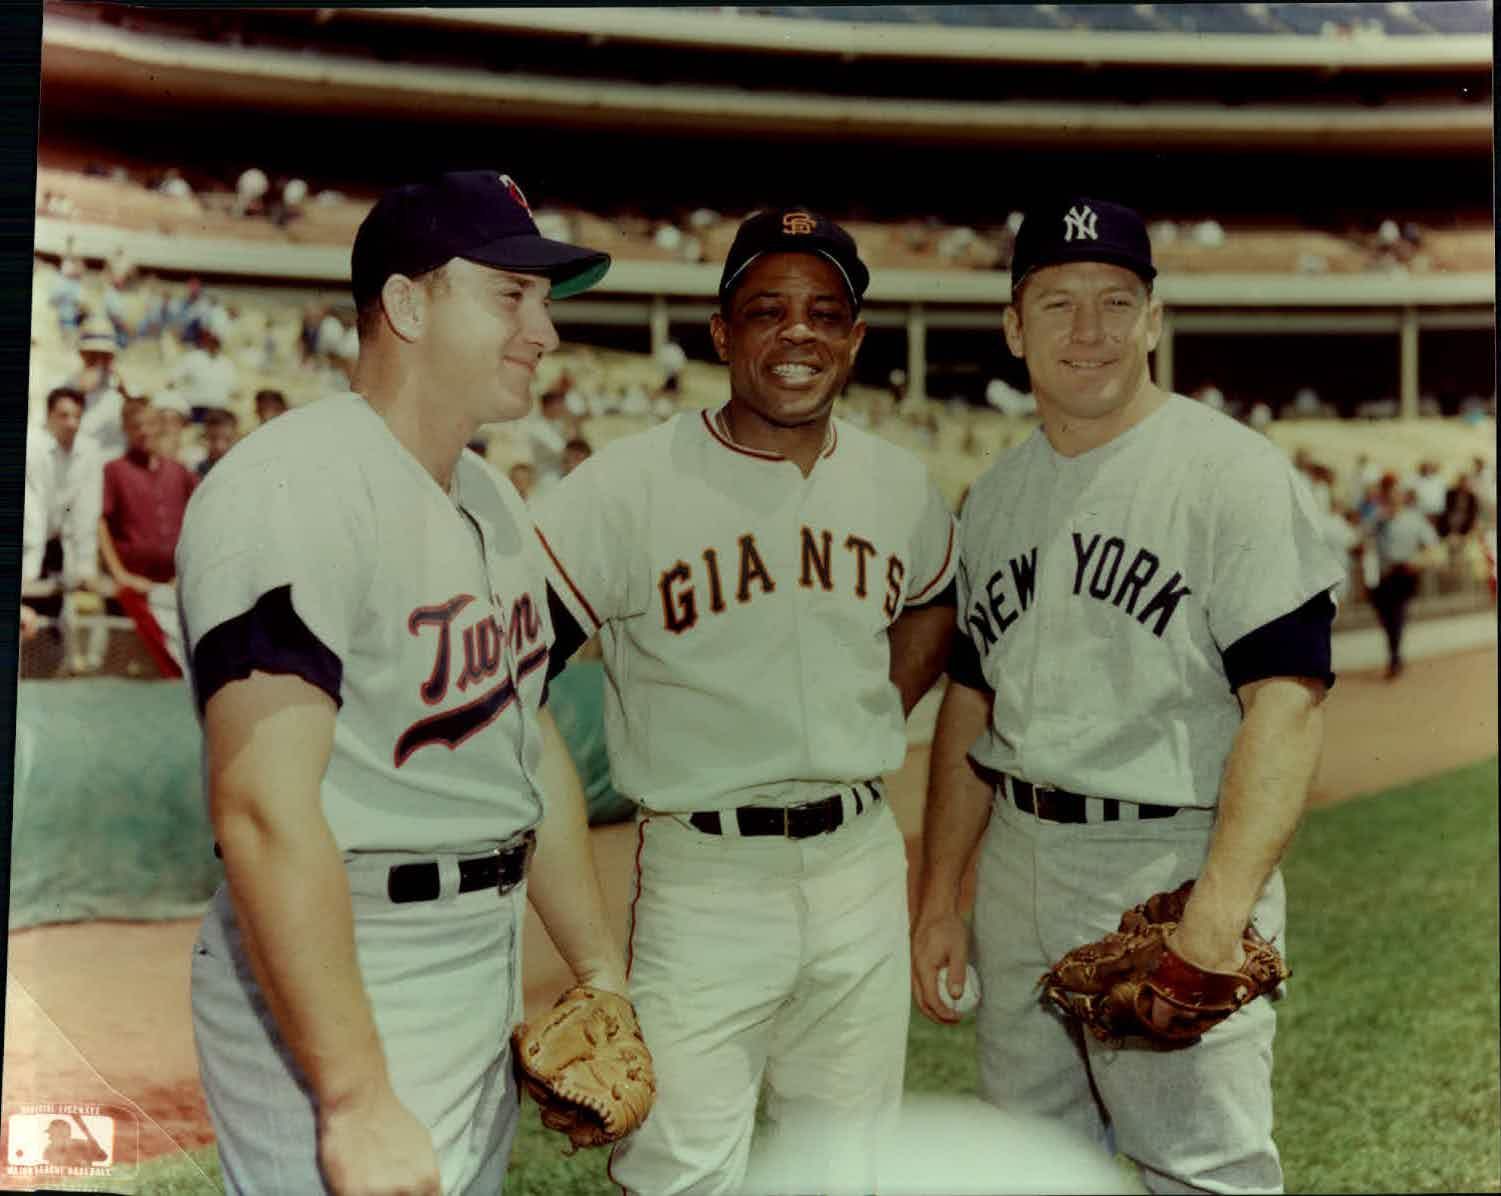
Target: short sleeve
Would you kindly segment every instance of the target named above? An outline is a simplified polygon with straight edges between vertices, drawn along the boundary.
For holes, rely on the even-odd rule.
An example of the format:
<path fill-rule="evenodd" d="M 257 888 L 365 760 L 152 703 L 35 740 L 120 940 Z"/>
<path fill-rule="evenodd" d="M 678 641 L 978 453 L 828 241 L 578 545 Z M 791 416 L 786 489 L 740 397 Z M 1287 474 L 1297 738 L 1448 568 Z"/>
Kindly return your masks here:
<path fill-rule="evenodd" d="M 176 553 L 181 613 L 196 698 L 201 708 L 217 689 L 254 671 L 298 674 L 339 701 L 343 664 L 349 654 L 371 581 L 378 540 L 373 511 L 358 472 L 332 476 L 326 462 L 318 471 L 261 461 L 247 469 L 242 462 L 224 461 L 192 498 Z"/>
<path fill-rule="evenodd" d="M 928 480 L 923 510 L 915 531 L 911 548 L 912 568 L 908 572 L 909 587 L 905 605 L 918 606 L 938 595 L 954 577 L 957 555 L 957 522 L 940 492 Z"/>
<path fill-rule="evenodd" d="M 594 634 L 608 620 L 628 613 L 629 566 L 624 554 L 638 541 L 631 528 L 631 514 L 622 498 L 610 492 L 602 457 L 590 458 L 536 500 L 532 508 L 547 567 L 549 583 L 570 614 L 588 635 Z"/>
<path fill-rule="evenodd" d="M 1251 632 L 1297 609 L 1314 596 L 1335 586 L 1344 576 L 1344 564 L 1328 543 L 1311 491 L 1300 482 L 1290 463 L 1270 444 L 1265 450 L 1251 453 L 1222 474 L 1216 496 L 1210 567 L 1212 582 L 1206 605 L 1212 636 L 1223 649 Z"/>

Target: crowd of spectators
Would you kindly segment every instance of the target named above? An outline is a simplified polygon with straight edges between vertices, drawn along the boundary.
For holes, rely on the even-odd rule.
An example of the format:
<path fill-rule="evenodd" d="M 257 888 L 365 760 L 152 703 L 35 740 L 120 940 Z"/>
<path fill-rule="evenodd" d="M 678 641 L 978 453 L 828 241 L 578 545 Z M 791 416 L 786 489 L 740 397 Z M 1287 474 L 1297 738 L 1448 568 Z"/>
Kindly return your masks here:
<path fill-rule="evenodd" d="M 96 596 L 104 613 L 125 614 L 149 630 L 139 607 L 167 609 L 171 552 L 187 496 L 242 435 L 287 410 L 289 390 L 304 398 L 342 388 L 359 346 L 350 312 L 324 300 L 276 301 L 216 296 L 196 280 L 176 283 L 142 274 L 118 259 L 94 275 L 74 259 L 38 273 L 41 319 L 66 360 L 49 380 L 45 405 L 28 437 L 23 620 L 31 630 L 38 614 L 55 617 L 66 594 Z M 508 475 L 524 495 L 544 492 L 604 442 L 722 398 L 722 373 L 669 340 L 650 356 L 570 345 L 545 363 L 534 413 L 518 423 L 488 427 L 474 447 Z M 1339 473 L 1303 452 L 1297 462 L 1327 517 L 1330 537 L 1351 557 L 1350 597 L 1372 598 L 1380 581 L 1381 528 L 1403 504 L 1419 509 L 1449 553 L 1433 570 L 1436 585 L 1447 585 L 1475 570 L 1495 532 L 1495 477 L 1488 464 L 1458 470 L 1453 453 L 1387 479 L 1365 459 Z M 1032 396 L 997 378 L 984 385 L 978 406 L 911 397 L 904 370 L 892 369 L 882 385 L 853 384 L 841 406 L 842 417 L 915 450 L 929 461 L 942 490 L 956 500 L 991 455 L 1028 433 L 1036 420 Z M 1266 403 L 1236 403 L 1210 384 L 1194 397 L 1268 432 L 1276 429 Z M 1278 422 L 1329 414 L 1328 406 L 1307 389 L 1282 406 Z M 121 368 L 121 360 L 144 352 L 160 365 L 151 378 Z M 175 619 L 163 618 L 163 646 L 170 657 Z"/>
<path fill-rule="evenodd" d="M 144 223 L 162 231 L 282 239 L 290 243 L 345 244 L 368 208 L 370 200 L 251 165 L 231 179 L 205 174 L 192 183 L 177 169 L 133 173 L 123 166 L 89 162 L 80 170 L 43 166 L 39 173 L 38 212 L 53 217 L 130 225 Z M 1395 214 L 1369 224 L 1342 227 L 1228 228 L 1214 218 L 1157 220 L 1150 228 L 1155 253 L 1169 270 L 1294 273 L 1431 272 L 1453 269 L 1487 269 L 1495 241 L 1491 228 L 1434 230 Z M 538 208 L 536 222 L 545 236 L 594 244 L 625 260 L 720 261 L 743 215 L 699 207 L 654 214 L 628 208 L 599 213 L 562 205 Z M 973 225 L 926 218 L 843 219 L 875 268 L 1006 270 L 1021 212 L 1002 208 L 992 222 Z M 108 183 L 115 191 L 99 194 L 95 183 Z"/>

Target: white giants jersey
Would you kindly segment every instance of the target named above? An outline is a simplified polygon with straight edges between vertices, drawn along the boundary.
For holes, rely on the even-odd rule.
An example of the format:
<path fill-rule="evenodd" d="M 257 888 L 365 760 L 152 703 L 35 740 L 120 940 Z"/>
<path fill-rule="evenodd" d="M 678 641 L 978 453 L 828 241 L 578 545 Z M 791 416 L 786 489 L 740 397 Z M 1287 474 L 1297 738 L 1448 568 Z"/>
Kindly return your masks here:
<path fill-rule="evenodd" d="M 1340 581 L 1344 570 L 1321 536 L 1318 513 L 1284 453 L 1264 437 L 1191 400 L 1174 394 L 1162 408 L 1112 442 L 1070 459 L 1055 452 L 1040 428 L 975 481 L 961 515 L 958 625 L 976 650 L 984 678 L 995 694 L 991 725 L 970 752 L 981 765 L 1031 781 L 1090 795 L 1156 804 L 1210 807 L 1216 803 L 1224 764 L 1242 717 L 1220 654 L 1247 634 L 1296 609 Z"/>
<path fill-rule="evenodd" d="M 679 813 L 749 804 L 795 804 L 847 784 L 881 775 L 901 765 L 907 745 L 900 696 L 891 682 L 888 628 L 906 607 L 933 599 L 951 580 L 956 546 L 954 519 L 920 461 L 905 451 L 835 419 L 823 452 L 807 478 L 790 459 L 733 444 L 711 412 L 691 412 L 609 446 L 579 467 L 536 507 L 540 530 L 557 572 L 553 588 L 587 634 L 600 629 L 608 678 L 604 715 L 615 787 L 651 810 Z"/>
<path fill-rule="evenodd" d="M 251 433 L 213 469 L 190 503 L 177 555 L 180 606 L 199 708 L 215 688 L 253 670 L 299 673 L 339 702 L 332 756 L 322 786 L 324 812 L 341 850 L 482 850 L 535 824 L 542 816 L 537 771 L 541 756 L 540 709 L 551 637 L 541 552 L 525 509 L 510 483 L 467 450 L 457 463 L 452 497 L 441 488 L 358 394 L 319 399 Z"/>

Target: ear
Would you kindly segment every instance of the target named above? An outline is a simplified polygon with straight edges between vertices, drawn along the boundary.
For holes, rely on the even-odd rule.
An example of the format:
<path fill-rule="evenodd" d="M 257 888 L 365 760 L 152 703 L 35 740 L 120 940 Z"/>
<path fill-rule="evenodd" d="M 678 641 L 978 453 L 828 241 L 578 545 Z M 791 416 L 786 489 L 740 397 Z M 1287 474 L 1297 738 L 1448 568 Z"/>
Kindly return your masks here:
<path fill-rule="evenodd" d="M 848 355 L 848 365 L 853 365 L 866 333 L 867 326 L 863 319 L 857 319 L 852 327 Z"/>
<path fill-rule="evenodd" d="M 1006 308 L 1003 314 L 1002 325 L 1003 334 L 1009 350 L 1013 356 L 1019 359 L 1024 359 L 1024 343 L 1020 316 L 1015 305 L 1011 305 Z"/>
<path fill-rule="evenodd" d="M 387 324 L 398 337 L 405 341 L 411 342 L 420 338 L 426 324 L 427 295 L 423 288 L 404 275 L 394 274 L 387 278 L 381 290 L 381 303 Z"/>
<path fill-rule="evenodd" d="M 1157 347 L 1162 334 L 1164 319 L 1164 305 L 1160 299 L 1154 296 L 1150 300 L 1147 316 L 1147 346 L 1148 352 L 1154 351 Z"/>
<path fill-rule="evenodd" d="M 720 312 L 711 313 L 710 324 L 711 337 L 719 360 L 725 363 L 729 362 L 728 347 L 728 328 Z"/>

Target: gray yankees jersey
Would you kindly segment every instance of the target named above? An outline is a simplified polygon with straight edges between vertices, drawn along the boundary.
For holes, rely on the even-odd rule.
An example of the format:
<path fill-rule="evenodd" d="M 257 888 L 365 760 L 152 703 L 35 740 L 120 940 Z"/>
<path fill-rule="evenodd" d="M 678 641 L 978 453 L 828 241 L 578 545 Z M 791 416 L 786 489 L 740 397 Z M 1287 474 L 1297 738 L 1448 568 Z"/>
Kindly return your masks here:
<path fill-rule="evenodd" d="M 1221 654 L 1238 640 L 1336 585 L 1344 568 L 1320 535 L 1318 515 L 1285 455 L 1262 436 L 1185 397 L 1173 395 L 1163 407 L 1113 441 L 1071 459 L 1056 453 L 1041 430 L 996 461 L 974 485 L 961 516 L 958 623 L 977 651 L 984 679 L 994 690 L 991 725 L 971 751 L 982 766 L 1072 791 L 1139 802 L 1208 807 L 1217 802 L 1222 769 L 1242 717 Z"/>

